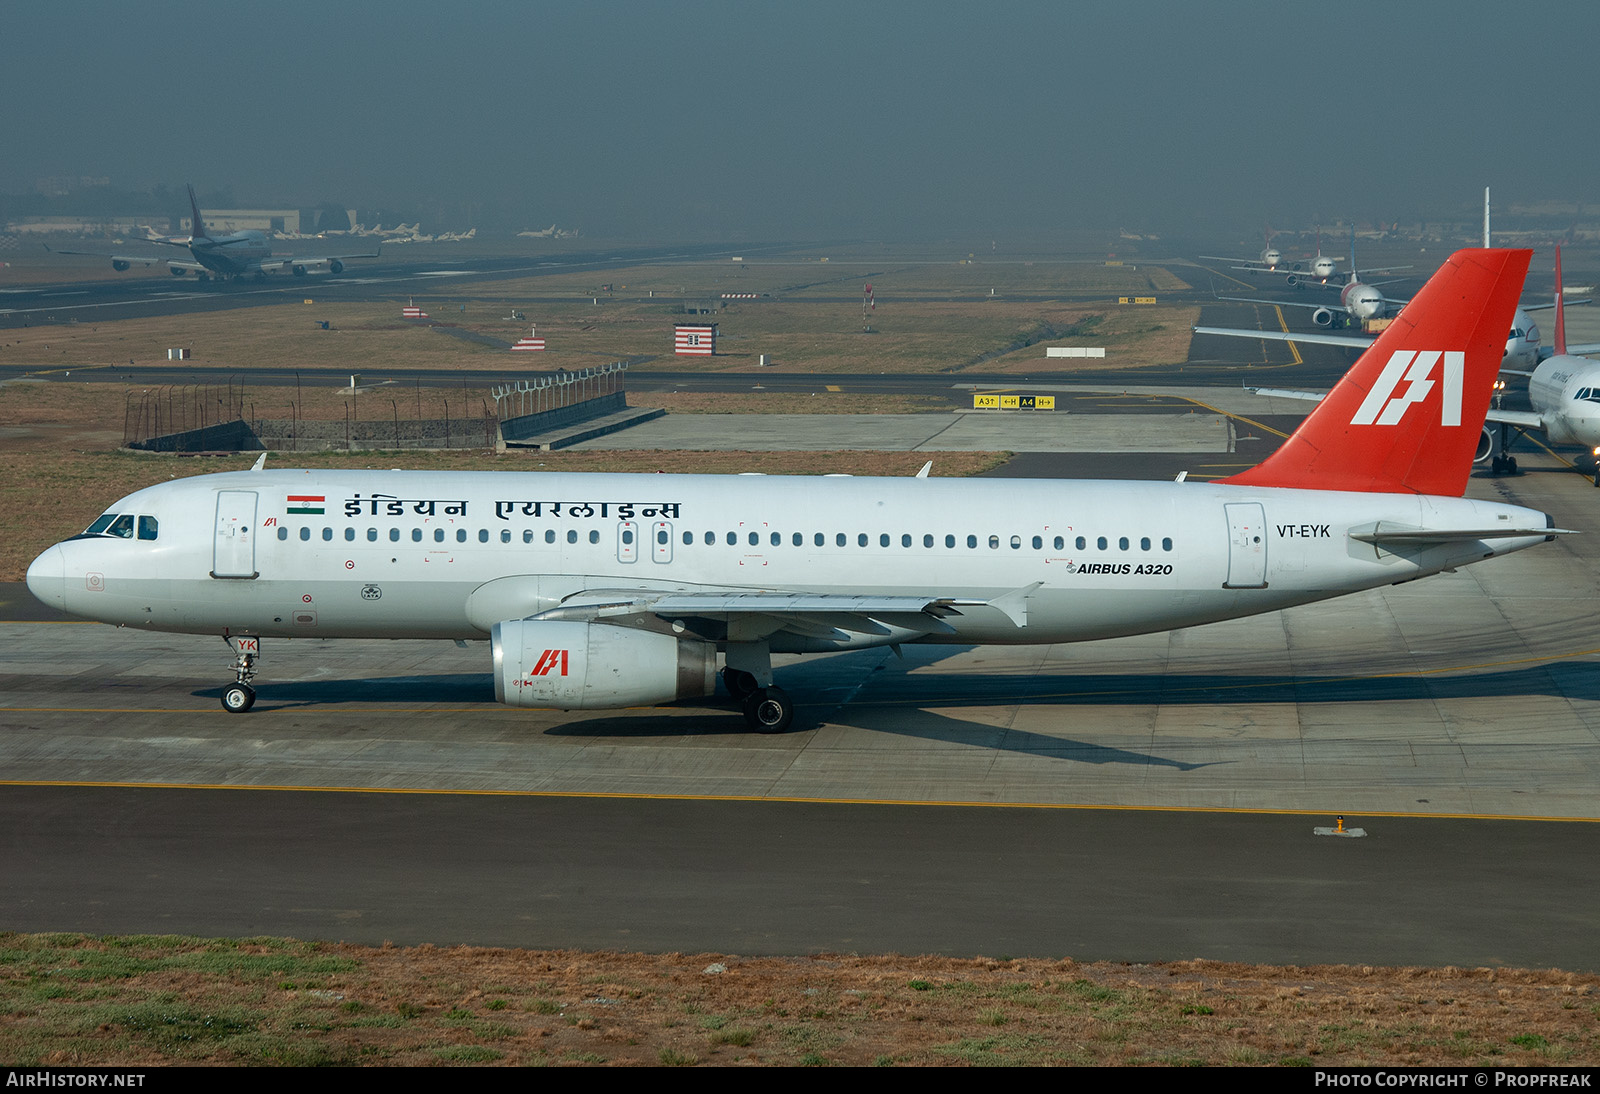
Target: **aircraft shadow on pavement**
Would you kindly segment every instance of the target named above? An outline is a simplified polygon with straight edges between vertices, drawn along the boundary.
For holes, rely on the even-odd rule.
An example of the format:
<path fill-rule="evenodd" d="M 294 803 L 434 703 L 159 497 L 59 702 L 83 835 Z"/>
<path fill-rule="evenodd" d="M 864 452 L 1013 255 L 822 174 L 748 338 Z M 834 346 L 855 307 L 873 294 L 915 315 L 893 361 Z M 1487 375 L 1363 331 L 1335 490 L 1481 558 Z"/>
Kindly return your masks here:
<path fill-rule="evenodd" d="M 930 707 L 1011 704 L 1030 706 L 1107 707 L 1148 705 L 1233 705 L 1299 703 L 1379 702 L 1545 696 L 1591 700 L 1600 698 L 1600 663 L 1563 659 L 1498 671 L 1378 674 L 1349 676 L 1280 674 L 1134 673 L 1123 674 L 1051 672 L 991 677 L 921 671 L 883 682 L 861 705 Z"/>
<path fill-rule="evenodd" d="M 1063 720 L 1075 737 L 998 726 L 946 712 L 981 707 L 1063 708 L 1081 711 L 1154 705 L 1219 707 L 1286 704 L 1379 703 L 1538 696 L 1600 700 L 1600 664 L 1583 661 L 1555 661 L 1494 672 L 1349 677 L 1270 674 L 1122 674 L 1054 672 L 989 676 L 921 671 L 884 677 L 878 668 L 842 702 L 803 679 L 789 690 L 799 706 L 790 735 L 835 725 L 914 738 L 1083 763 L 1174 767 L 1183 772 L 1209 766 L 1093 743 L 1091 716 Z M 493 706 L 493 683 L 489 674 L 438 674 L 380 678 L 263 682 L 257 710 L 348 703 Z M 747 738 L 752 734 L 734 702 L 719 692 L 717 697 L 626 711 L 579 712 L 538 732 L 551 737 L 633 739 Z M 217 698 L 220 688 L 193 691 L 194 696 Z"/>

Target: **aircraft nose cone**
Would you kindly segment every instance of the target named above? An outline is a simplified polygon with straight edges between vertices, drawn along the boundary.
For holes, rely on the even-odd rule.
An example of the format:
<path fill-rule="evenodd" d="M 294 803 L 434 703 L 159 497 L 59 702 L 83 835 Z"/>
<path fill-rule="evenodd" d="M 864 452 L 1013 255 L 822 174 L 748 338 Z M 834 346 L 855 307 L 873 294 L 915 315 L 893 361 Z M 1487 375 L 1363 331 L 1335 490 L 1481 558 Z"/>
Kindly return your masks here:
<path fill-rule="evenodd" d="M 41 602 L 58 609 L 65 610 L 65 563 L 63 550 L 58 545 L 51 547 L 37 557 L 28 568 L 26 580 L 30 592 Z"/>

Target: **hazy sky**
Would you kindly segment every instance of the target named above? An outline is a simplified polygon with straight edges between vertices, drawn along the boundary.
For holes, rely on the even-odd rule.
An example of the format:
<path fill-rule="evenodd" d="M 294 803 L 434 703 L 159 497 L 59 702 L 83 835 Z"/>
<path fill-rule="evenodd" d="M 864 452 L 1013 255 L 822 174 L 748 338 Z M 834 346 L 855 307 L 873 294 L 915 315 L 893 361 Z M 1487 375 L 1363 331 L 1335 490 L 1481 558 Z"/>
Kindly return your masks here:
<path fill-rule="evenodd" d="M 908 238 L 1126 225 L 1166 231 L 1352 218 L 1412 219 L 1474 204 L 1489 184 L 1499 205 L 1529 199 L 1599 200 L 1594 142 L 1600 5 L 1580 3 L 1211 3 L 923 2 L 432 3 L 276 0 L 272 4 L 10 0 L 0 27 L 0 190 L 27 190 L 40 175 L 109 175 L 118 186 L 231 186 L 240 203 L 443 203 L 494 211 L 525 227 L 580 226 L 588 236 L 646 233 L 687 238 Z"/>

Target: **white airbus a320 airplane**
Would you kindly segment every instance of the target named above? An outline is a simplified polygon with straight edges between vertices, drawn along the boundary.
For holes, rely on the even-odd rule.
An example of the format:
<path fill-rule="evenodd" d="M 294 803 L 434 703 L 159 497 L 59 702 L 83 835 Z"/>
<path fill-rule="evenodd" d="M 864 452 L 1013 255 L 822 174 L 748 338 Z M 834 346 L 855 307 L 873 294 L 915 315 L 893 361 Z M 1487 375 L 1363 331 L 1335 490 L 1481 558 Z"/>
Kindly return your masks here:
<path fill-rule="evenodd" d="M 793 703 L 773 682 L 771 654 L 831 651 L 906 643 L 1059 643 L 1152 632 L 1261 613 L 1425 576 L 1532 546 L 1560 532 L 1543 512 L 1462 497 L 1530 251 L 1468 250 L 1456 253 L 1279 451 L 1255 468 L 1219 483 L 294 470 L 257 470 L 195 477 L 143 489 L 115 503 L 82 534 L 48 549 L 28 569 L 28 586 L 40 600 L 77 615 L 122 626 L 223 635 L 235 649 L 235 681 L 221 692 L 228 711 L 249 710 L 261 642 L 277 637 L 489 639 L 497 700 L 523 707 L 616 708 L 711 694 L 718 664 L 753 728 L 776 732 L 791 724 Z"/>

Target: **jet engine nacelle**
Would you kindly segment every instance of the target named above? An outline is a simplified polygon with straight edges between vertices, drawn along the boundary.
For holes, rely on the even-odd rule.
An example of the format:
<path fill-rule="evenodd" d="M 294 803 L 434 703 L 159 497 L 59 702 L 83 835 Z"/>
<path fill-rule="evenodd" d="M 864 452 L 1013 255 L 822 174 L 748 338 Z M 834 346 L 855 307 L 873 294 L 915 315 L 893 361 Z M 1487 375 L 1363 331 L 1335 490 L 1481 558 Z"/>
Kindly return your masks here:
<path fill-rule="evenodd" d="M 1328 328 L 1334 325 L 1336 318 L 1336 314 L 1329 308 L 1323 307 L 1315 309 L 1312 315 L 1313 322 L 1320 327 Z"/>
<path fill-rule="evenodd" d="M 113 269 L 120 272 L 126 271 L 131 267 L 129 262 L 117 259 L 112 259 L 112 265 Z"/>
<path fill-rule="evenodd" d="M 336 258 L 329 262 L 328 267 L 332 275 L 338 275 L 343 273 L 345 268 L 344 264 Z"/>
<path fill-rule="evenodd" d="M 175 277 L 183 277 L 186 272 L 183 268 L 177 267 L 169 267 L 171 275 Z"/>
<path fill-rule="evenodd" d="M 307 268 L 302 264 L 296 264 L 291 267 L 292 275 L 296 277 L 305 277 L 307 274 Z"/>
<path fill-rule="evenodd" d="M 496 700 L 511 706 L 571 709 L 606 709 L 650 704 L 711 695 L 715 688 L 716 646 L 699 640 L 605 624 L 568 621 L 510 620 L 494 624 L 491 635 Z"/>

